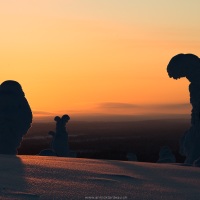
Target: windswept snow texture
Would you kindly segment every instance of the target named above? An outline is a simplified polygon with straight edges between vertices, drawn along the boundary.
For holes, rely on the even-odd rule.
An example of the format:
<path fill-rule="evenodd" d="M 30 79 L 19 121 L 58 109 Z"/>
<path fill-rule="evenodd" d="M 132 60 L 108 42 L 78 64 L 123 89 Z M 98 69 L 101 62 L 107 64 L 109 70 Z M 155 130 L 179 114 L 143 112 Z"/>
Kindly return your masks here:
<path fill-rule="evenodd" d="M 108 199 L 153 200 L 200 200 L 200 168 L 196 167 L 181 166 L 173 164 L 158 164 L 122 161 L 99 160 L 85 159 L 38 156 L 10 156 L 0 155 L 0 199 L 27 199 L 44 199 L 48 200 L 55 199 Z"/>

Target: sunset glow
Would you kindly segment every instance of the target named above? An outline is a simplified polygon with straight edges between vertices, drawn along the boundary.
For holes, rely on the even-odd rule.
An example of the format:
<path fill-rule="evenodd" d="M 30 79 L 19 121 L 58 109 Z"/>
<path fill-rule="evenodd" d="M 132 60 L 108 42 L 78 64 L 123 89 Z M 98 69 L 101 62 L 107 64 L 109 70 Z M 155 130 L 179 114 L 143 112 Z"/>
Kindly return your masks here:
<path fill-rule="evenodd" d="M 193 53 L 200 57 L 200 42 L 199 13 L 200 1 L 194 0 L 173 1 L 141 0 L 143 1 L 125 0 L 45 0 L 40 1 L 28 0 L 9 0 L 0 2 L 0 28 L 1 32 L 0 45 L 0 64 L 1 68 L 0 81 L 15 80 L 21 84 L 35 116 L 54 113 L 65 113 L 69 114 L 80 113 L 128 114 L 163 113 L 186 113 L 190 110 L 189 101 L 188 81 L 184 79 L 177 81 L 169 78 L 166 71 L 167 64 L 172 57 L 179 53 Z"/>

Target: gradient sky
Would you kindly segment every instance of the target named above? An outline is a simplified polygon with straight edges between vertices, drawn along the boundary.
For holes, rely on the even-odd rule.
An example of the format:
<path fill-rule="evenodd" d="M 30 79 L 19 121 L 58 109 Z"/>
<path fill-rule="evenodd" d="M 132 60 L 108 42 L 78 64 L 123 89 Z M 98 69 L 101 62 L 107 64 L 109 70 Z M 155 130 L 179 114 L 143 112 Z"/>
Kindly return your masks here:
<path fill-rule="evenodd" d="M 0 83 L 11 78 L 21 83 L 34 114 L 63 113 L 100 113 L 137 114 L 149 112 L 165 113 L 169 112 L 180 113 L 190 110 L 189 102 L 188 81 L 184 79 L 176 81 L 167 77 L 166 66 L 173 55 L 180 53 L 193 53 L 200 56 L 200 28 L 199 24 L 200 18 L 199 12 L 200 0 L 184 0 L 180 1 L 168 0 L 62 0 L 43 0 L 39 1 L 31 0 L 0 0 L 0 64 L 1 68 L 0 75 Z"/>

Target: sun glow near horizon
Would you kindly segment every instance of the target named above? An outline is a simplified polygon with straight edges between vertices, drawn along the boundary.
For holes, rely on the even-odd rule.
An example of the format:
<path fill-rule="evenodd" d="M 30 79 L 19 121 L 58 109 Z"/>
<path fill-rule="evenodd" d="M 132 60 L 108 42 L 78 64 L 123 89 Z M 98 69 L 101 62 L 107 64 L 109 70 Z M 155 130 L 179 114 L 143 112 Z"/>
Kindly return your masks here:
<path fill-rule="evenodd" d="M 78 0 L 73 1 L 55 0 L 37 2 L 32 0 L 28 1 L 22 0 L 18 1 L 11 0 L 0 2 L 1 30 L 0 49 L 1 81 L 12 79 L 20 83 L 33 110 L 53 113 L 58 112 L 111 113 L 128 114 L 145 113 L 146 105 L 184 104 L 189 102 L 188 82 L 185 78 L 177 81 L 168 78 L 166 67 L 171 57 L 178 53 L 193 53 L 200 56 L 199 40 L 200 30 L 197 26 L 199 19 L 198 9 L 200 5 L 199 1 L 182 1 L 181 5 L 171 0 L 158 2 L 154 0 L 149 1 L 143 0 L 139 2 L 127 0 L 123 1 L 104 0 L 98 1 L 86 0 L 82 1 Z M 113 103 L 114 107 L 110 108 L 105 107 L 106 103 Z M 167 112 L 166 108 L 159 107 L 161 112 Z M 152 106 L 151 111 L 157 111 L 158 107 Z M 130 105 L 141 105 L 136 109 Z M 180 113 L 182 108 L 178 107 Z M 122 107 L 115 107 L 117 105 Z"/>

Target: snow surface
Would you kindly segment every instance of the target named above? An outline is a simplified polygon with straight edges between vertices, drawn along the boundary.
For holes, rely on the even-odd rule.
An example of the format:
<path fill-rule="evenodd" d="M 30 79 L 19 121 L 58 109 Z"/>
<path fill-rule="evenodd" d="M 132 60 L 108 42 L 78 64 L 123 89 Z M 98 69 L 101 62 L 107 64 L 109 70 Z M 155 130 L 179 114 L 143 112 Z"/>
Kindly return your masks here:
<path fill-rule="evenodd" d="M 44 156 L 14 156 L 0 155 L 0 199 L 6 200 L 10 199 L 14 199 L 18 200 L 23 199 L 48 199 L 46 200 L 57 199 L 108 199 L 153 200 L 200 200 L 200 167 L 183 166 L 176 164 L 160 164 L 123 161 L 98 160 L 74 158 L 48 157 Z"/>

